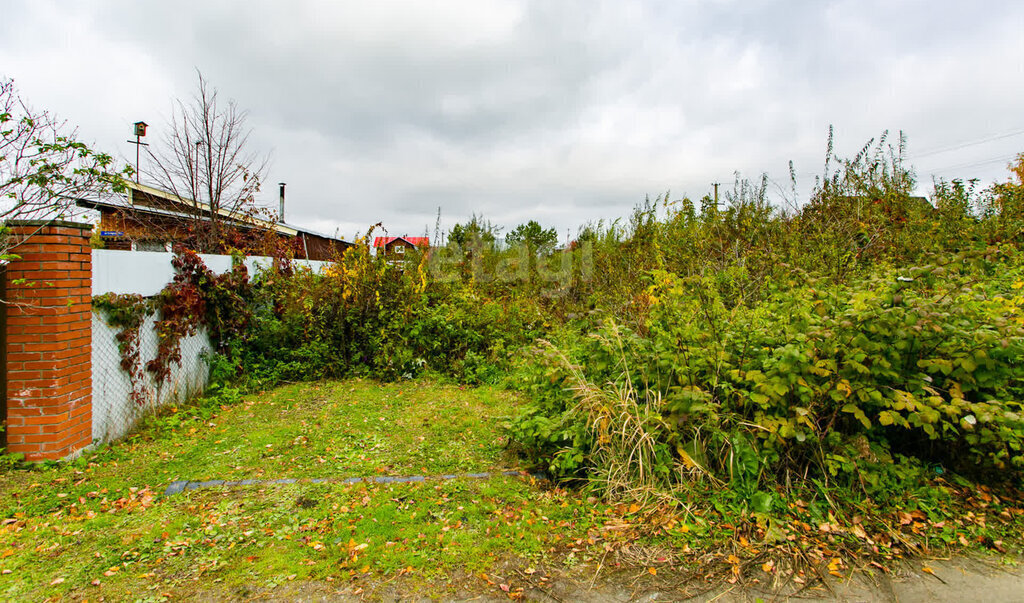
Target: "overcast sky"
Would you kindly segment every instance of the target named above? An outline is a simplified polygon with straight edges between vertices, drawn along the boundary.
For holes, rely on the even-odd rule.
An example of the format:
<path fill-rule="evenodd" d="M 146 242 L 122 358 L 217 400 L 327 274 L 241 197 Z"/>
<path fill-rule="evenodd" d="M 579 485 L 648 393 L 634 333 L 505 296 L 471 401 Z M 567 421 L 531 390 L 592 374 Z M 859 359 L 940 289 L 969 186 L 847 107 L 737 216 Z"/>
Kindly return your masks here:
<path fill-rule="evenodd" d="M 233 2 L 177 0 L 173 2 L 0 0 L 0 77 L 11 77 L 34 108 L 51 110 L 79 128 L 80 138 L 111 154 L 134 161 L 130 124 L 142 119 L 151 125 L 147 142 L 158 146 L 166 136 L 173 98 L 193 95 L 197 68 L 224 95 L 248 110 L 254 149 L 273 157 L 260 200 L 276 205 L 277 181 L 288 182 L 287 221 L 348 238 L 381 220 L 391 234 L 432 235 L 439 206 L 443 231 L 475 212 L 507 229 L 531 219 L 559 229 L 560 240 L 589 220 L 621 218 L 647 196 L 702 197 L 714 182 L 732 183 L 736 171 L 754 179 L 764 172 L 785 186 L 789 160 L 795 161 L 800 194 L 806 195 L 822 166 L 828 125 L 835 125 L 837 153 L 848 156 L 885 130 L 906 132 L 922 192 L 929 190 L 933 176 L 1005 180 L 1007 163 L 1024 145 L 1024 3 L 1018 1 L 876 0 L 836 1 L 487 1 Z"/>

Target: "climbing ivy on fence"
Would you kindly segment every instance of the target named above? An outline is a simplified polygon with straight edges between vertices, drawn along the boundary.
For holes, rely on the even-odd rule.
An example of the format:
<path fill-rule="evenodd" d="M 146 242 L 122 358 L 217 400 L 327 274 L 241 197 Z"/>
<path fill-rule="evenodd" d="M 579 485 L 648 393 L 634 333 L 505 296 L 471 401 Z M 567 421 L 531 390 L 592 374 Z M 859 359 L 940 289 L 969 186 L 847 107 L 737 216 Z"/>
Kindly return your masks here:
<path fill-rule="evenodd" d="M 139 342 L 141 327 L 146 317 L 154 311 L 152 301 L 137 294 L 123 294 L 107 293 L 93 298 L 93 308 L 103 313 L 109 326 L 119 330 L 115 336 L 120 356 L 120 367 L 129 377 L 132 388 L 130 395 L 133 402 L 140 404 L 144 403 L 143 374 L 140 359 Z"/>
<path fill-rule="evenodd" d="M 179 246 L 172 261 L 176 273 L 172 281 L 154 297 L 146 298 L 137 294 L 104 294 L 93 298 L 93 307 L 104 315 L 107 325 L 119 330 L 116 337 L 121 358 L 120 366 L 129 376 L 132 386 L 131 399 L 139 405 L 145 402 L 143 385 L 145 373 L 149 373 L 157 384 L 169 379 L 172 364 L 181 365 L 181 343 L 184 338 L 195 334 L 200 327 L 205 327 L 214 349 L 222 349 L 226 338 L 244 329 L 251 315 L 249 307 L 251 289 L 246 267 L 239 261 L 232 270 L 220 276 L 213 273 L 196 253 Z M 146 317 L 154 313 L 159 314 L 153 329 L 158 333 L 157 355 L 142 366 L 139 347 L 141 329 Z"/>

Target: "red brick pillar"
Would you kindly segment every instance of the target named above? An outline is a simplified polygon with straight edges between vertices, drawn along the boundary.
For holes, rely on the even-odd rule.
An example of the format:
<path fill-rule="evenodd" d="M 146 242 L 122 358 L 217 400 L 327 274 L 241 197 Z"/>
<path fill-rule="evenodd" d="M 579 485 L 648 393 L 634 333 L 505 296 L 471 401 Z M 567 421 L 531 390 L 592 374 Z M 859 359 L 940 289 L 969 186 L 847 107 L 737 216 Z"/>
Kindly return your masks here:
<path fill-rule="evenodd" d="M 10 262 L 6 268 L 4 361 L 6 365 L 6 444 L 9 453 L 23 453 L 27 460 L 64 458 L 91 443 L 92 435 L 91 390 L 91 252 L 89 240 L 91 226 L 69 222 L 21 222 L 8 223 L 14 241 L 22 240 L 11 252 L 21 257 Z"/>

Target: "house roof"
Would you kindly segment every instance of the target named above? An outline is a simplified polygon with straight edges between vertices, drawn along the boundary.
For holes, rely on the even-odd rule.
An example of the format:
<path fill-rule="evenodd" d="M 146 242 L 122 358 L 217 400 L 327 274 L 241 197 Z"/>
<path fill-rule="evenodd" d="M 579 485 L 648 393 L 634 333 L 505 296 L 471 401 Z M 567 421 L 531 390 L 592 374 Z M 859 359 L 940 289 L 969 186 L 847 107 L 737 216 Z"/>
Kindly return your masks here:
<path fill-rule="evenodd" d="M 383 247 L 397 240 L 402 240 L 416 247 L 430 247 L 429 237 L 406 237 L 375 237 L 374 243 L 374 247 Z"/>
<path fill-rule="evenodd" d="M 125 183 L 130 191 L 127 197 L 115 196 L 109 200 L 99 200 L 79 199 L 75 201 L 78 206 L 93 209 L 116 209 L 175 218 L 192 218 L 190 211 L 193 207 L 193 203 L 166 191 L 134 182 Z M 230 221 L 241 226 L 253 228 L 264 228 L 288 236 L 296 236 L 300 234 L 307 234 L 331 240 L 345 241 L 313 230 L 277 221 L 272 221 L 219 208 L 218 214 Z M 168 201 L 171 207 L 180 205 L 181 209 L 170 209 L 149 204 L 133 203 L 132 191 L 138 191 Z M 205 216 L 210 213 L 209 206 L 203 202 L 195 205 Z"/>
<path fill-rule="evenodd" d="M 189 210 L 197 209 L 206 216 L 212 213 L 210 206 L 201 202 L 197 203 L 167 191 L 139 183 L 129 181 L 125 183 L 129 191 L 126 207 L 137 211 L 143 206 L 151 210 L 152 204 L 135 202 L 135 191 L 169 202 L 173 206 L 181 206 L 185 216 L 190 216 Z M 294 236 L 299 233 L 300 229 L 287 225 L 282 222 L 276 222 L 222 208 L 217 208 L 217 214 L 239 224 L 248 224 L 255 227 L 269 229 L 285 235 Z M 311 234 L 318 234 L 309 231 L 300 230 Z"/>

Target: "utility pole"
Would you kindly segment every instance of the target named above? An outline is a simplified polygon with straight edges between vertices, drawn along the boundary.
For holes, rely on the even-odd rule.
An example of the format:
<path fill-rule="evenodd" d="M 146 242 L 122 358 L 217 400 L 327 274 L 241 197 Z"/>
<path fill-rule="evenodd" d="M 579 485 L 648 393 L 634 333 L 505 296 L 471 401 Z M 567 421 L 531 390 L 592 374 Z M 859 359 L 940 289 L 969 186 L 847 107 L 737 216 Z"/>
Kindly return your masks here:
<path fill-rule="evenodd" d="M 195 141 L 195 153 L 196 157 L 195 166 L 195 171 L 192 179 L 193 197 L 193 202 L 197 206 L 200 196 L 200 175 L 201 163 L 200 148 L 204 143 L 201 141 Z"/>
<path fill-rule="evenodd" d="M 718 211 L 719 205 L 719 189 L 720 183 L 714 182 L 712 185 L 714 189 L 714 206 L 716 211 Z"/>

